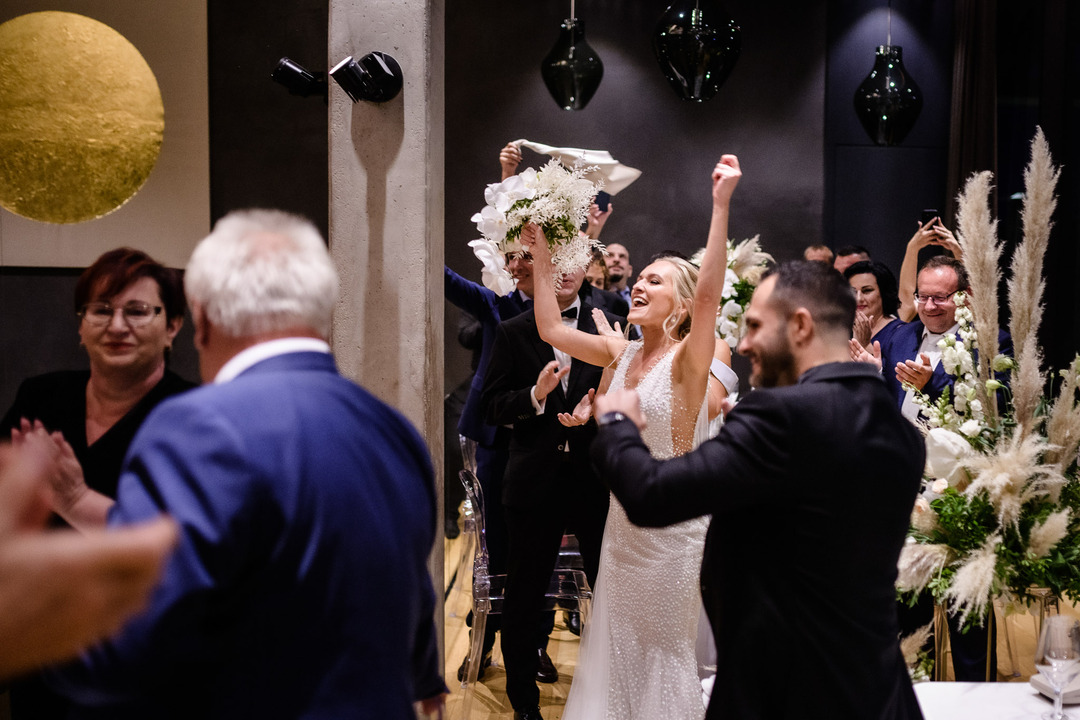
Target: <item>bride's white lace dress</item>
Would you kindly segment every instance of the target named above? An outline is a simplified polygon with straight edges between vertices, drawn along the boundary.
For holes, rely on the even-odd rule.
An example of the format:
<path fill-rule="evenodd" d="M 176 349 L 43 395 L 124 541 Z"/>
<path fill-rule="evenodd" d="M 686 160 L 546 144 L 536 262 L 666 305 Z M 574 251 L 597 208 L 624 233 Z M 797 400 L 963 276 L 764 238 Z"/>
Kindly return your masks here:
<path fill-rule="evenodd" d="M 705 714 L 695 650 L 701 606 L 699 576 L 708 518 L 702 517 L 664 528 L 641 528 L 633 525 L 613 495 L 605 528 L 592 615 L 582 637 L 577 668 L 562 718 L 566 720 L 598 720 L 609 718 L 644 720 L 701 720 Z M 707 408 L 703 399 L 692 431 L 673 432 L 672 349 L 641 378 L 637 388 L 647 425 L 642 437 L 654 458 L 665 459 L 688 452 L 708 436 Z M 609 390 L 625 388 L 627 369 L 642 342 L 631 342 L 618 363 Z"/>

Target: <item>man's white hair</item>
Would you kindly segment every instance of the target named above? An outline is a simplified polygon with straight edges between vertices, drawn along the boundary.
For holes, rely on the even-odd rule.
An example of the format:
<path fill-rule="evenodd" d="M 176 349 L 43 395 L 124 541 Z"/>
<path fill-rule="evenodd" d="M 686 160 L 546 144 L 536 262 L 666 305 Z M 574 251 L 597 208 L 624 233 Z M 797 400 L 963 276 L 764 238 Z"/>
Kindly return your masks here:
<path fill-rule="evenodd" d="M 303 326 L 314 330 L 324 337 L 329 336 L 333 309 L 338 295 L 339 280 L 322 236 L 311 222 L 298 216 L 276 210 L 246 210 L 231 212 L 216 223 L 212 231 L 195 249 L 187 266 L 184 283 L 189 301 L 202 307 L 213 325 L 232 337 L 243 337 Z"/>

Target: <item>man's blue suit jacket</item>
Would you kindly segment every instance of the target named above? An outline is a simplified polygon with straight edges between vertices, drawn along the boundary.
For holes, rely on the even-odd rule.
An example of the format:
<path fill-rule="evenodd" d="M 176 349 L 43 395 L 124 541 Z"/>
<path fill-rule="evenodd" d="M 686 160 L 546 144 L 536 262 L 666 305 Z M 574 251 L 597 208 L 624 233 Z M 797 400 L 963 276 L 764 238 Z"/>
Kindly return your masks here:
<path fill-rule="evenodd" d="M 481 327 L 481 354 L 458 425 L 459 433 L 484 445 L 490 446 L 494 443 L 496 427 L 483 421 L 484 414 L 480 399 L 498 325 L 502 321 L 517 316 L 528 308 L 516 291 L 506 296 L 500 296 L 490 289 L 464 278 L 448 268 L 444 268 L 444 289 L 446 300 L 477 318 Z"/>
<path fill-rule="evenodd" d="M 79 663 L 60 669 L 53 679 L 79 706 L 71 717 L 146 718 L 414 718 L 413 702 L 446 689 L 439 674 L 433 613 L 434 595 L 426 564 L 435 536 L 436 503 L 429 457 L 420 436 L 404 418 L 360 387 L 340 376 L 330 354 L 300 351 L 263 360 L 227 383 L 199 388 L 160 405 L 146 421 L 130 448 L 109 525 L 127 525 L 168 512 L 181 526 L 181 539 L 147 610 L 110 641 L 87 652 Z"/>
<path fill-rule="evenodd" d="M 921 320 L 917 320 L 900 326 L 881 347 L 882 374 L 892 395 L 896 398 L 899 408 L 903 405 L 906 392 L 896 377 L 895 368 L 897 363 L 916 358 L 922 341 L 924 326 Z M 946 373 L 943 364 L 939 362 L 923 391 L 932 401 L 936 401 L 946 387 L 951 387 L 956 378 Z M 1011 356 L 1013 352 L 1011 336 L 1002 330 L 999 334 L 999 353 Z M 1000 382 L 1007 383 L 1009 374 L 997 375 Z"/>

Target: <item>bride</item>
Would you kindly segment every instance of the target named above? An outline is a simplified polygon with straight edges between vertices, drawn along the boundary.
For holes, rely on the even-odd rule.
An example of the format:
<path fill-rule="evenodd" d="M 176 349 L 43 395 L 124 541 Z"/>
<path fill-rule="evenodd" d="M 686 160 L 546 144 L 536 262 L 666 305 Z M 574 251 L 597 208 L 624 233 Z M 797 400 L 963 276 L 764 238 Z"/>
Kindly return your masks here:
<path fill-rule="evenodd" d="M 599 718 L 681 718 L 699 720 L 705 715 L 695 651 L 701 605 L 698 578 L 708 519 L 699 518 L 665 528 L 639 528 L 632 525 L 613 496 L 605 529 L 591 620 L 583 635 L 577 669 L 563 716 L 564 720 L 593 720 Z M 641 327 L 642 340 L 628 341 L 622 337 L 590 335 L 563 325 L 551 283 L 535 283 L 535 317 L 542 340 L 580 360 L 606 368 L 600 391 L 637 388 L 647 423 L 643 437 L 654 458 L 668 458 L 688 452 L 708 436 L 706 391 L 715 344 L 715 320 L 727 265 L 726 244 L 730 197 L 741 176 L 737 157 L 725 154 L 712 172 L 713 212 L 705 254 L 699 271 L 685 259 L 664 256 L 643 269 L 633 287 L 628 321 Z M 538 278 L 551 273 L 550 254 L 543 232 L 533 224 L 522 230 L 522 244 L 531 250 Z M 572 414 L 559 416 L 565 425 L 590 421 L 592 392 Z"/>

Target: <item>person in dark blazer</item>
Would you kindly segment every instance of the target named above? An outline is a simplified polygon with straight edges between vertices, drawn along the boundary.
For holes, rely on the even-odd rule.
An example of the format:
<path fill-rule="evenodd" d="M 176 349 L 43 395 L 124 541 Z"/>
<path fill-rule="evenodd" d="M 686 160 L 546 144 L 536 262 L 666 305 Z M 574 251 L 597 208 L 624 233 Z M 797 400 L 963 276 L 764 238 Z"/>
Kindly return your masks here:
<path fill-rule="evenodd" d="M 446 688 L 441 676 L 434 619 L 435 597 L 426 563 L 436 535 L 436 500 L 431 463 L 422 438 L 400 414 L 339 374 L 326 340 L 337 298 L 338 279 L 324 242 L 310 222 L 278 211 L 230 212 L 194 250 L 185 278 L 205 386 L 159 404 L 136 436 L 122 470 L 117 499 L 108 514 L 109 526 L 127 526 L 167 513 L 180 527 L 179 544 L 148 607 L 117 636 L 49 677 L 74 703 L 70 718 L 386 718 L 413 720 L 417 700 L 425 712 L 441 714 Z"/>
<path fill-rule="evenodd" d="M 537 652 L 536 622 L 557 558 L 562 535 L 569 530 L 577 535 L 587 578 L 595 582 L 608 500 L 607 491 L 596 478 L 588 461 L 588 448 L 596 432 L 594 423 L 568 428 L 559 421 L 559 413 L 572 413 L 580 401 L 599 386 L 603 369 L 564 357 L 558 359 L 554 350 L 540 339 L 532 309 L 499 325 L 486 374 L 482 398 L 486 420 L 493 425 L 512 425 L 508 462 L 503 482 L 502 497 L 509 535 L 508 573 L 502 620 L 502 645 L 507 673 L 507 693 L 517 717 L 533 720 L 539 718 L 539 693 L 535 682 L 541 654 Z M 585 272 L 564 276 L 557 293 L 564 320 L 587 332 L 596 332 L 591 305 L 577 296 Z M 625 321 L 609 314 L 609 322 Z"/>
<path fill-rule="evenodd" d="M 718 649 L 717 675 L 706 718 L 755 718 L 910 719 L 922 717 L 899 647 L 895 599 L 896 566 L 922 475 L 925 452 L 920 433 L 902 417 L 873 366 L 846 362 L 856 300 L 841 275 L 822 263 L 800 261 L 783 265 L 759 284 L 746 314 L 748 331 L 738 349 L 751 360 L 754 390 L 731 411 L 719 435 L 689 454 L 666 461 L 653 460 L 639 436 L 640 410 L 634 390 L 597 398 L 595 408 L 601 428 L 591 453 L 602 477 L 637 525 L 661 526 L 712 513 L 702 566 L 701 589 Z M 868 466 L 877 469 L 871 483 L 866 476 Z"/>
<path fill-rule="evenodd" d="M 910 323 L 900 326 L 880 347 L 882 374 L 901 412 L 912 421 L 917 420 L 920 408 L 912 400 L 912 393 L 902 385 L 908 383 L 920 390 L 932 401 L 936 401 L 947 388 L 951 388 L 956 378 L 946 372 L 937 343 L 943 336 L 957 334 L 956 305 L 953 296 L 958 291 L 970 292 L 970 284 L 966 270 L 961 262 L 949 256 L 941 255 L 931 258 L 918 273 L 915 306 L 919 317 Z M 950 615 L 948 623 L 955 680 L 976 682 L 996 679 L 996 642 L 989 641 L 996 635 L 992 618 L 986 623 L 962 632 L 957 618 Z M 930 621 L 932 617 L 932 601 L 923 597 L 913 609 L 901 607 L 901 617 L 904 633 L 910 632 Z M 1011 337 L 1007 332 L 999 331 L 998 352 L 1011 356 L 1013 351 Z M 1007 387 L 1009 380 L 1008 373 L 1000 373 L 996 378 Z"/>

